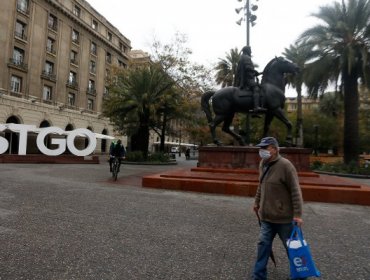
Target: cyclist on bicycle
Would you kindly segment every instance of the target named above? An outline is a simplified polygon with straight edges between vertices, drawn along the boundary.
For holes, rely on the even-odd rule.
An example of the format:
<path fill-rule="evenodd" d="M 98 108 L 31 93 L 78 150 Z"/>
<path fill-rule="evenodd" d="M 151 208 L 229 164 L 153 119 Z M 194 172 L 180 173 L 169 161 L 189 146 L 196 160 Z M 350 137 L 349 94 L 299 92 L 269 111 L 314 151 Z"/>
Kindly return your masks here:
<path fill-rule="evenodd" d="M 112 172 L 112 166 L 113 160 L 115 157 L 118 158 L 119 163 L 118 168 L 118 172 L 120 169 L 121 161 L 124 157 L 125 159 L 125 149 L 122 144 L 120 139 L 119 141 L 118 139 L 117 143 L 112 142 L 111 146 L 110 147 L 110 153 L 109 151 L 110 156 L 109 160 L 110 172 Z"/>

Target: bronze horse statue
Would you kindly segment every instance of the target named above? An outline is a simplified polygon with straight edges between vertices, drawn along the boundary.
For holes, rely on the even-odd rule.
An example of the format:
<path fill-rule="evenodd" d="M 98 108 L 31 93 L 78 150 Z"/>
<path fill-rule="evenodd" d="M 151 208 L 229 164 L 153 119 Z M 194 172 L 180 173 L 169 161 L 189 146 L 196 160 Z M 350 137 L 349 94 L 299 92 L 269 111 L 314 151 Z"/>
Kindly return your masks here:
<path fill-rule="evenodd" d="M 206 115 L 209 125 L 213 141 L 216 145 L 223 145 L 216 137 L 216 126 L 223 122 L 222 131 L 226 132 L 239 142 L 243 147 L 245 143 L 242 136 L 229 129 L 235 114 L 236 113 L 249 113 L 253 108 L 252 92 L 241 90 L 237 87 L 227 87 L 216 91 L 209 91 L 203 94 L 201 100 L 201 106 Z M 270 125 L 274 116 L 285 124 L 287 129 L 286 145 L 292 145 L 292 125 L 285 115 L 284 111 L 285 99 L 285 74 L 295 74 L 299 71 L 299 67 L 295 64 L 281 57 L 276 57 L 268 63 L 264 69 L 261 84 L 260 83 L 263 108 L 267 109 L 265 116 L 263 137 L 268 135 Z M 212 97 L 212 106 L 215 116 L 213 119 L 209 103 Z"/>

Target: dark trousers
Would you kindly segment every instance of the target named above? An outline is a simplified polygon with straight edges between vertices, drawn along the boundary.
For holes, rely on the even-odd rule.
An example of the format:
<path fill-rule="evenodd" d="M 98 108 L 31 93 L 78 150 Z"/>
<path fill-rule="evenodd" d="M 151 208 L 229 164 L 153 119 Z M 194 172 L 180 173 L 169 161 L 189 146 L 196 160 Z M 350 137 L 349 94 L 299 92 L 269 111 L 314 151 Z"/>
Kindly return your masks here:
<path fill-rule="evenodd" d="M 112 166 L 114 158 L 113 156 L 110 156 L 109 162 L 110 170 L 112 170 Z M 120 170 L 120 167 L 122 159 L 121 157 L 118 157 L 118 162 L 119 162 L 118 166 L 118 170 Z"/>
<path fill-rule="evenodd" d="M 254 269 L 253 276 L 253 280 L 267 280 L 267 265 L 272 248 L 272 244 L 274 239 L 277 234 L 282 242 L 285 249 L 287 250 L 287 241 L 290 237 L 291 233 L 293 229 L 293 223 L 283 224 L 278 224 L 266 222 L 262 221 L 261 225 L 259 239 L 257 247 L 257 258 Z M 304 278 L 300 278 L 303 280 Z"/>

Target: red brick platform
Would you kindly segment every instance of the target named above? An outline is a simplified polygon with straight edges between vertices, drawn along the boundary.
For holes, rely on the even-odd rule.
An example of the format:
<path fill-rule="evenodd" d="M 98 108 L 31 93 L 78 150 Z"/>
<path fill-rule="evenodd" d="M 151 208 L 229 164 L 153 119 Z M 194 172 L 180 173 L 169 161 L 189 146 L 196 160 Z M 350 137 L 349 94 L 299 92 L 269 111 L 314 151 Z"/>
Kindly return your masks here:
<path fill-rule="evenodd" d="M 0 157 L 0 163 L 41 163 L 46 164 L 44 163 L 61 164 L 99 164 L 99 156 L 89 156 L 81 157 L 73 155 L 69 155 L 49 156 L 41 154 L 19 155 L 8 154 L 6 155 L 2 154 Z"/>
<path fill-rule="evenodd" d="M 189 170 L 181 169 L 164 173 L 145 176 L 142 179 L 142 187 L 152 188 L 209 193 L 253 197 L 255 194 L 258 184 L 258 177 L 257 170 L 253 169 L 206 168 L 204 167 L 197 167 Z M 298 172 L 303 195 L 305 201 L 354 204 L 365 205 L 370 205 L 370 188 L 359 185 L 345 178 L 334 176 L 324 175 L 320 175 L 313 172 L 305 172 Z"/>

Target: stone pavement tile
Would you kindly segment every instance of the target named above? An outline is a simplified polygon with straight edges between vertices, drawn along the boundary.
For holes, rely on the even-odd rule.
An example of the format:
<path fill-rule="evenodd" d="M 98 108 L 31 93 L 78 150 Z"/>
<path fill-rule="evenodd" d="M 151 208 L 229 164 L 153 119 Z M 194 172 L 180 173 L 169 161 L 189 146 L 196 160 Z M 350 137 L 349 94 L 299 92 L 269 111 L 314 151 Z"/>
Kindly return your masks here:
<path fill-rule="evenodd" d="M 120 175 L 124 184 L 112 184 L 107 163 L 92 165 L 0 164 L 0 279 L 194 279 L 249 279 L 255 258 L 258 229 L 258 223 L 252 211 L 253 198 L 146 189 L 130 182 L 130 177 L 140 178 L 140 174 L 156 173 L 173 168 L 183 168 L 197 163 L 189 161 L 174 167 L 124 166 Z M 323 275 L 322 279 L 370 279 L 369 258 L 370 207 L 340 204 L 306 203 L 304 207 L 304 235 L 310 246 L 315 260 Z M 280 241 L 276 240 L 274 250 L 277 261 L 277 268 L 269 264 L 269 279 L 276 280 L 285 279 L 288 274 L 288 266 L 285 253 Z"/>

